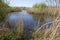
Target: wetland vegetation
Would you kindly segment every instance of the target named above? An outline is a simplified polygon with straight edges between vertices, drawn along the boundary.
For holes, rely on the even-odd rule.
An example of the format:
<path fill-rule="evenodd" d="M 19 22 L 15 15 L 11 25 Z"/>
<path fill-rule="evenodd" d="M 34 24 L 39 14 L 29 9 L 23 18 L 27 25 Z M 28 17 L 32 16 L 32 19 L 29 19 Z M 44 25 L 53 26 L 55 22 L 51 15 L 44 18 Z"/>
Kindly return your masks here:
<path fill-rule="evenodd" d="M 11 7 L 8 3 L 8 1 L 4 0 L 0 0 L 0 40 L 60 40 L 60 0 L 52 0 L 54 1 L 50 0 L 45 0 L 48 2 L 52 3 L 52 5 L 48 5 L 44 3 L 39 3 L 35 4 L 31 7 Z M 54 5 L 55 2 L 56 5 Z"/>

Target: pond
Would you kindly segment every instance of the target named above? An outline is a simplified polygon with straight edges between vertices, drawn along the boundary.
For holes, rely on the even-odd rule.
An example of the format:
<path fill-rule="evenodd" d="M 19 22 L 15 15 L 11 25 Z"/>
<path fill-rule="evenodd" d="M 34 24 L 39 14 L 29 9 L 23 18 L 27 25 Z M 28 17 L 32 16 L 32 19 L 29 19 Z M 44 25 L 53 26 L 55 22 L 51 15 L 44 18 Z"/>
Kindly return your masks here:
<path fill-rule="evenodd" d="M 12 12 L 8 14 L 7 23 L 8 21 L 9 25 L 12 25 L 12 27 L 16 28 L 16 25 L 17 21 L 23 22 L 24 26 L 25 35 L 26 33 L 28 35 L 30 32 L 33 32 L 35 27 L 38 28 L 39 28 L 38 25 L 40 25 L 40 26 L 48 22 L 54 21 L 53 20 L 53 18 L 45 18 L 44 15 L 42 19 L 41 15 L 33 15 L 24 10 L 20 12 Z M 42 21 L 39 20 L 43 19 L 42 20 Z M 27 36 L 27 37 L 28 37 L 29 36 Z"/>

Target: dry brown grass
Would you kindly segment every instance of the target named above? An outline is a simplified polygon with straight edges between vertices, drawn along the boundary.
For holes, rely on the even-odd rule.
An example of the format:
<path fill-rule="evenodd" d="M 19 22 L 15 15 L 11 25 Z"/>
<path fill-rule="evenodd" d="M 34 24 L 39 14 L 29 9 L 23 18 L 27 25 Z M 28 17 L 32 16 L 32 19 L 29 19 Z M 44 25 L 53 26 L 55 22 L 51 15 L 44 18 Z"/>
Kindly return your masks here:
<path fill-rule="evenodd" d="M 60 20 L 59 15 L 53 22 L 49 22 L 43 25 L 35 31 L 33 37 L 34 35 L 34 40 L 60 40 Z M 49 27 L 51 28 L 48 28 L 48 24 L 49 24 L 51 23 L 53 24 Z M 42 28 L 43 30 L 41 30 Z M 44 28 L 45 28 L 46 29 L 44 29 Z"/>
<path fill-rule="evenodd" d="M 32 14 L 39 14 L 50 15 L 56 16 L 59 12 L 60 14 L 60 8 L 57 8 L 47 7 L 43 9 L 33 8 L 28 9 L 27 11 Z"/>

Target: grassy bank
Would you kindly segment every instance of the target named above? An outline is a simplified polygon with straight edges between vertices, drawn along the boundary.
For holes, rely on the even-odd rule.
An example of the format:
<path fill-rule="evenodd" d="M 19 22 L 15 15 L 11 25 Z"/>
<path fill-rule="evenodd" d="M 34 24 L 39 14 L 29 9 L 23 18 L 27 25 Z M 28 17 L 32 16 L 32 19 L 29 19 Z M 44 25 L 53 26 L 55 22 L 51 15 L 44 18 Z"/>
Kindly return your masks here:
<path fill-rule="evenodd" d="M 46 15 L 53 16 L 57 16 L 60 12 L 60 7 L 57 7 L 57 8 L 54 6 L 50 7 L 52 6 L 47 6 L 46 4 L 42 3 L 38 4 L 36 4 L 31 7 L 33 8 L 29 8 L 27 11 L 32 14 L 34 14 L 38 15 L 36 14 L 41 15 Z"/>
<path fill-rule="evenodd" d="M 38 15 L 36 14 L 41 15 L 50 15 L 54 16 L 55 14 L 55 16 L 60 13 L 60 8 L 54 8 L 46 7 L 48 8 L 41 9 L 35 8 L 31 8 L 28 10 L 27 11 L 32 14 L 35 14 Z"/>
<path fill-rule="evenodd" d="M 60 20 L 58 16 L 53 22 L 50 22 L 43 25 L 34 32 L 33 35 L 34 39 L 31 40 L 60 40 Z M 48 24 L 49 24 L 52 23 L 52 26 L 51 24 L 49 29 Z"/>
<path fill-rule="evenodd" d="M 18 12 L 22 10 L 21 8 L 17 7 L 10 7 L 9 10 L 9 12 Z"/>
<path fill-rule="evenodd" d="M 21 11 L 21 9 L 17 7 L 11 7 L 6 3 L 4 1 L 0 0 L 0 20 L 4 20 L 4 19 L 8 14 L 10 12 L 14 12 Z"/>

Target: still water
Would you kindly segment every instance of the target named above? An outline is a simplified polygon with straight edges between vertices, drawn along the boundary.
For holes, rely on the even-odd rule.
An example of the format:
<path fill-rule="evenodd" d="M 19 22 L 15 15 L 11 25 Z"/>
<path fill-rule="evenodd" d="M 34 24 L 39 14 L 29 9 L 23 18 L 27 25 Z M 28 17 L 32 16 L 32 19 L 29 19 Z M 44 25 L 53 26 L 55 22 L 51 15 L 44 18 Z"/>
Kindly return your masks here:
<path fill-rule="evenodd" d="M 23 22 L 25 28 L 33 29 L 32 28 L 32 26 L 36 23 L 37 26 L 37 23 L 32 16 L 33 15 L 30 15 L 27 11 L 24 11 L 20 12 L 15 12 L 9 13 L 7 20 L 9 23 L 11 25 L 15 27 L 18 19 L 19 21 Z"/>
<path fill-rule="evenodd" d="M 23 22 L 24 26 L 24 30 L 27 35 L 31 32 L 34 31 L 34 25 L 36 28 L 39 24 L 40 26 L 48 22 L 50 22 L 54 20 L 51 18 L 43 18 L 45 19 L 41 22 L 37 20 L 34 19 L 36 18 L 32 17 L 34 16 L 30 14 L 26 11 L 24 10 L 20 12 L 15 12 L 9 13 L 7 20 L 10 26 L 11 24 L 15 29 L 16 25 L 17 20 L 18 20 L 22 22 Z M 41 20 L 40 14 L 39 17 L 35 16 L 36 17 L 39 19 L 40 18 Z"/>

